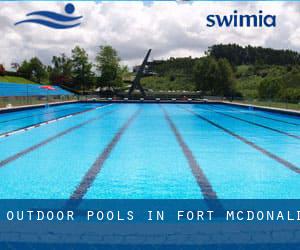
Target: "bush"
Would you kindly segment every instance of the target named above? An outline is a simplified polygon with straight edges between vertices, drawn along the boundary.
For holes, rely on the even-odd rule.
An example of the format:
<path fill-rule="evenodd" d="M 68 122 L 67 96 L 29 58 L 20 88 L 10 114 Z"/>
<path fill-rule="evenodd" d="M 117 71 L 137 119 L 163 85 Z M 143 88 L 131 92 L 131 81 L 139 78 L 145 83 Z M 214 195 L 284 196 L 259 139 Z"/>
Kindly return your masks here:
<path fill-rule="evenodd" d="M 277 97 L 280 95 L 280 91 L 283 85 L 282 80 L 278 78 L 276 80 L 276 78 L 274 79 L 266 79 L 262 81 L 261 82 L 258 88 L 258 93 L 260 98 L 265 99 L 269 99 Z"/>
<path fill-rule="evenodd" d="M 171 75 L 170 74 L 169 79 L 171 82 L 175 81 L 176 77 L 173 75 Z"/>
<path fill-rule="evenodd" d="M 280 97 L 280 98 L 282 101 L 286 101 L 290 102 L 297 103 L 300 101 L 300 89 L 288 88 L 286 89 L 285 89 L 281 92 Z"/>

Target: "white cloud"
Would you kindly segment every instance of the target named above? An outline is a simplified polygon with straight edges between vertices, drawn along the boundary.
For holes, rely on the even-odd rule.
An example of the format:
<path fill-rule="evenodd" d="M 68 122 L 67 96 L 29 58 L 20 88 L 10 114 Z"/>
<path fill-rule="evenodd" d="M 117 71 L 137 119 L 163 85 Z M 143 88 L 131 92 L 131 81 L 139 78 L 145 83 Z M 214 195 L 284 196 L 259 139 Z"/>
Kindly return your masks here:
<path fill-rule="evenodd" d="M 49 10 L 63 13 L 65 3 L 39 2 L 0 2 L 0 33 L 4 34 L 0 40 L 0 63 L 4 63 L 7 68 L 11 62 L 19 62 L 34 56 L 40 57 L 44 63 L 50 63 L 52 55 L 63 53 L 70 55 L 71 50 L 75 45 L 79 45 L 87 50 L 91 58 L 94 59 L 98 45 L 109 44 L 116 48 L 124 62 L 132 65 L 140 62 L 148 48 L 153 48 L 152 58 L 157 59 L 166 58 L 172 56 L 199 56 L 203 55 L 208 46 L 218 43 L 238 43 L 244 45 L 250 44 L 252 45 L 300 50 L 299 19 L 299 3 L 291 3 L 269 2 L 263 3 L 231 2 L 196 2 L 184 4 L 179 4 L 175 2 L 152 2 L 147 4 L 140 2 L 77 2 L 75 15 L 84 15 L 81 27 L 67 30 L 55 30 L 32 24 L 14 26 L 15 22 L 24 19 L 29 12 L 37 10 Z M 211 14 L 232 14 L 233 10 L 237 10 L 241 13 L 257 13 L 260 9 L 266 14 L 277 14 L 277 28 L 206 28 L 206 15 Z"/>

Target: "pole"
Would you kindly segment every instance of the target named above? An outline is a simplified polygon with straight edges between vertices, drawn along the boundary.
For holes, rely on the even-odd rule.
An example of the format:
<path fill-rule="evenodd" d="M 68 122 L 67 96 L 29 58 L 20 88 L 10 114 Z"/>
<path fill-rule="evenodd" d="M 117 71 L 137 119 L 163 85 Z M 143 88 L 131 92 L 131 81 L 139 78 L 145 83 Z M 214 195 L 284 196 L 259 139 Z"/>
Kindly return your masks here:
<path fill-rule="evenodd" d="M 46 106 L 48 109 L 49 103 L 49 89 L 47 89 L 47 102 Z"/>
<path fill-rule="evenodd" d="M 82 93 L 84 96 L 85 92 L 85 88 L 84 73 L 84 62 L 82 65 L 82 75 L 81 73 L 82 77 Z"/>
<path fill-rule="evenodd" d="M 29 103 L 29 96 L 28 83 L 26 84 L 27 88 L 27 96 L 26 101 L 27 99 L 27 106 Z"/>

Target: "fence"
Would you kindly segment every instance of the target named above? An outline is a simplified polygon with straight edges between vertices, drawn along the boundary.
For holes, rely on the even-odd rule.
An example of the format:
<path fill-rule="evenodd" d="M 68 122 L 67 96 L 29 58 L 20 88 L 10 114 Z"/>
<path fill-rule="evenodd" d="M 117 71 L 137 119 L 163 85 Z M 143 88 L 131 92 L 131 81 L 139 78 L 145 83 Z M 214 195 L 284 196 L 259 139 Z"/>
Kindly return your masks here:
<path fill-rule="evenodd" d="M 6 83 L 0 83 L 0 108 L 6 107 L 17 106 L 30 105 L 46 103 L 75 100 L 78 98 L 74 94 L 61 88 L 58 86 L 54 86 L 54 90 L 41 89 L 42 85 L 36 84 L 28 84 Z"/>
<path fill-rule="evenodd" d="M 244 104 L 247 104 L 260 106 L 264 106 L 277 108 L 286 109 L 300 110 L 300 100 L 296 100 L 292 101 L 288 100 L 282 101 L 284 100 L 270 99 L 250 99 L 234 98 L 233 101 Z"/>

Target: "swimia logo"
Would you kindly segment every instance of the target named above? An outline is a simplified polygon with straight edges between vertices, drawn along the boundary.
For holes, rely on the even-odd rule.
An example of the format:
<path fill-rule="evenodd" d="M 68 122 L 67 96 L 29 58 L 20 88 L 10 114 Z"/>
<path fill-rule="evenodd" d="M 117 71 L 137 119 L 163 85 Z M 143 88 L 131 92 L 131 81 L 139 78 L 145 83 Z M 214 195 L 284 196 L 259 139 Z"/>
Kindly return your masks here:
<path fill-rule="evenodd" d="M 37 11 L 29 13 L 25 16 L 32 17 L 34 18 L 27 19 L 18 22 L 14 24 L 17 25 L 29 23 L 33 23 L 51 28 L 56 29 L 67 29 L 76 27 L 80 25 L 81 23 L 77 21 L 83 17 L 81 16 L 72 16 L 73 12 L 74 14 L 75 9 L 74 5 L 70 3 L 68 3 L 65 7 L 64 9 L 65 13 L 63 14 L 58 13 L 50 11 Z"/>
<path fill-rule="evenodd" d="M 239 14 L 237 10 L 234 10 L 232 15 L 219 15 L 211 14 L 206 17 L 207 22 L 206 26 L 209 27 L 276 27 L 276 16 L 274 15 L 264 15 L 263 11 L 259 10 L 258 14 L 244 14 L 246 15 Z"/>

